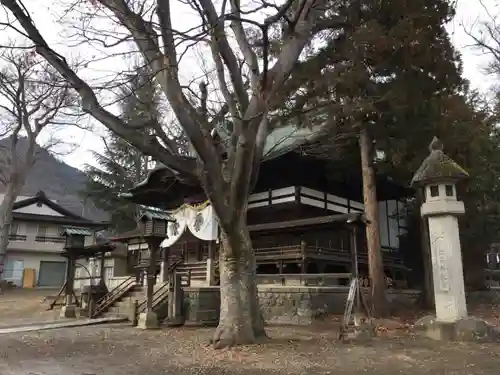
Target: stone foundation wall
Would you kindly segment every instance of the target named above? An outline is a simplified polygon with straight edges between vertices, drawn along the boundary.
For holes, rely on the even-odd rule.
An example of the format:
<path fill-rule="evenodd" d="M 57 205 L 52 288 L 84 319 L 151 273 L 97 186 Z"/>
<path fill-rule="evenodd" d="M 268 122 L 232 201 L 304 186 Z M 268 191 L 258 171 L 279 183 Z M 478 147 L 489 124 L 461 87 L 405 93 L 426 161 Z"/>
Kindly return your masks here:
<path fill-rule="evenodd" d="M 184 290 L 184 307 L 183 314 L 185 317 L 187 323 L 194 323 L 206 325 L 212 325 L 217 324 L 219 318 L 220 306 L 220 298 L 219 287 L 185 287 Z"/>
<path fill-rule="evenodd" d="M 328 314 L 343 314 L 347 297 L 348 288 L 344 287 L 270 286 L 258 286 L 259 300 L 263 317 L 268 324 L 281 324 L 304 325 L 310 324 Z M 220 300 L 219 287 L 190 287 L 184 289 L 184 310 L 187 323 L 193 323 L 210 325 L 217 324 L 219 316 Z M 387 295 L 392 309 L 408 309 L 416 305 L 420 292 L 416 290 L 390 290 Z M 469 305 L 486 304 L 500 304 L 500 291 L 493 291 L 471 292 L 467 294 L 467 301 Z M 369 302 L 368 289 L 363 291 L 368 304 Z"/>
<path fill-rule="evenodd" d="M 311 324 L 314 320 L 319 319 L 328 314 L 343 314 L 349 288 L 343 287 L 311 287 L 299 286 L 295 287 L 285 286 L 259 286 L 258 291 L 261 311 L 265 320 L 268 324 L 281 324 L 304 325 Z M 184 289 L 184 310 L 186 318 L 186 322 L 211 325 L 217 323 L 219 315 L 220 295 L 218 287 L 190 287 Z M 389 300 L 394 304 L 414 305 L 419 295 L 418 291 L 398 291 L 389 293 Z M 365 290 L 365 297 L 368 298 L 367 294 Z"/>
<path fill-rule="evenodd" d="M 259 290 L 259 299 L 263 316 L 267 323 L 272 324 L 283 324 L 304 325 L 311 324 L 312 322 L 330 314 L 343 314 L 347 298 L 348 288 L 342 287 L 269 287 L 265 288 L 261 287 Z M 405 290 L 407 291 L 400 291 L 388 292 L 388 296 L 389 302 L 393 305 L 400 305 L 411 306 L 416 304 L 419 295 L 418 291 Z M 368 297 L 368 290 L 363 290 L 365 299 L 369 304 Z"/>

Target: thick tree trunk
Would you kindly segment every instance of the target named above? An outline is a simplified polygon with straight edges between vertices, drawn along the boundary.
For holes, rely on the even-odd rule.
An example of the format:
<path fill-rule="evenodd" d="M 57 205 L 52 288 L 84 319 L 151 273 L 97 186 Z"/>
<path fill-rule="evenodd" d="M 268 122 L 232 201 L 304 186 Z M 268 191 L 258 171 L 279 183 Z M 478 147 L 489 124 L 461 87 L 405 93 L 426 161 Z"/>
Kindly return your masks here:
<path fill-rule="evenodd" d="M 373 167 L 373 140 L 365 126 L 360 133 L 360 137 L 359 141 L 361 158 L 363 186 L 363 193 L 365 213 L 368 222 L 366 226 L 366 232 L 368 256 L 369 275 L 371 282 L 371 304 L 373 316 L 383 316 L 387 314 L 386 284 L 381 251 L 378 222 L 378 208 L 375 173 Z"/>
<path fill-rule="evenodd" d="M 220 274 L 220 291 L 221 295 L 220 318 L 214 337 L 214 347 L 219 348 L 228 346 L 254 343 L 260 337 L 265 337 L 264 321 L 260 312 L 256 283 L 256 266 L 250 238 L 244 219 L 239 223 L 235 223 L 233 230 L 229 232 L 221 231 L 221 246 L 219 258 Z"/>
<path fill-rule="evenodd" d="M 422 297 L 423 307 L 427 309 L 434 309 L 435 304 L 434 297 L 431 254 L 429 238 L 428 219 L 423 217 L 421 220 L 420 231 L 422 251 L 422 263 L 424 280 L 423 284 Z M 424 201 L 424 193 L 420 188 L 417 193 L 417 206 L 420 208 Z"/>
<path fill-rule="evenodd" d="M 9 238 L 12 219 L 12 211 L 13 205 L 17 197 L 18 193 L 17 185 L 12 182 L 7 185 L 5 193 L 3 200 L 0 204 L 0 280 L 4 270 L 5 258 L 7 250 L 9 243 Z"/>

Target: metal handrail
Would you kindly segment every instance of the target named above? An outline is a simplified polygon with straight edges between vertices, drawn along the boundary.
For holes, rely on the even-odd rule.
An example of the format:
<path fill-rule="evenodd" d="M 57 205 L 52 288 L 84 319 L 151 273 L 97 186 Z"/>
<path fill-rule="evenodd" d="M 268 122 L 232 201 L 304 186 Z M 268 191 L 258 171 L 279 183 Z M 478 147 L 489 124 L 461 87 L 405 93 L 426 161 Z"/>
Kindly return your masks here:
<path fill-rule="evenodd" d="M 133 287 L 136 285 L 134 277 L 129 277 L 120 283 L 117 287 L 113 288 L 110 292 L 107 293 L 96 302 L 96 305 L 91 314 L 93 318 L 100 314 L 114 302 Z"/>

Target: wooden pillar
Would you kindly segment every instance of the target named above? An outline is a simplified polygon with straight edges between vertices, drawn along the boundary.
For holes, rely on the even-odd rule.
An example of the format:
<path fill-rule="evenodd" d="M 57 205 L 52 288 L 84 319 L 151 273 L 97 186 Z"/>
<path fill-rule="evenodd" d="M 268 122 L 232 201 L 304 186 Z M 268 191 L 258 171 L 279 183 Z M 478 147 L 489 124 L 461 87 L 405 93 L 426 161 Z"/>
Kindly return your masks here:
<path fill-rule="evenodd" d="M 73 299 L 74 293 L 75 262 L 75 258 L 73 254 L 72 254 L 66 248 L 67 254 L 66 282 L 65 289 L 65 303 L 61 309 L 60 316 L 64 318 L 75 318 L 77 315 L 77 308 Z"/>
<path fill-rule="evenodd" d="M 208 259 L 213 260 L 214 260 L 215 256 L 214 251 L 213 241 L 209 241 L 208 246 Z"/>
<path fill-rule="evenodd" d="M 307 244 L 303 239 L 300 243 L 301 252 L 302 256 L 301 269 L 301 273 L 304 274 L 306 273 L 307 262 L 306 257 Z"/>
<path fill-rule="evenodd" d="M 105 285 L 104 275 L 105 269 L 105 252 L 103 252 L 101 253 L 100 264 L 100 283 L 101 285 Z"/>
<path fill-rule="evenodd" d="M 149 246 L 150 252 L 149 263 L 149 267 L 147 271 L 147 292 L 146 299 L 147 297 L 146 306 L 146 312 L 153 312 L 153 295 L 154 287 L 156 279 L 156 260 L 157 256 L 158 248 L 156 241 L 150 241 Z"/>
<path fill-rule="evenodd" d="M 167 247 L 163 249 L 162 271 L 162 282 L 168 282 L 170 263 L 170 249 L 171 248 Z"/>
<path fill-rule="evenodd" d="M 72 305 L 73 303 L 74 286 L 75 264 L 75 260 L 73 255 L 72 254 L 68 254 L 67 262 L 66 275 L 65 301 L 66 306 L 67 305 Z"/>

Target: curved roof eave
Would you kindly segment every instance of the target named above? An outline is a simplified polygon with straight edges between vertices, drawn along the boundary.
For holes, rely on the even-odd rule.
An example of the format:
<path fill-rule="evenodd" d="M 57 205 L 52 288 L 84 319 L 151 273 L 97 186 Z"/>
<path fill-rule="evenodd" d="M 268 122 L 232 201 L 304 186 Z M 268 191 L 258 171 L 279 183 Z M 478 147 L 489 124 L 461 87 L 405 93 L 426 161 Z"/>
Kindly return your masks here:
<path fill-rule="evenodd" d="M 293 123 L 282 127 L 278 127 L 268 134 L 263 154 L 263 161 L 273 159 L 291 151 L 297 147 L 317 138 L 322 134 L 325 124 L 317 125 L 309 128 L 305 127 L 299 127 Z M 181 175 L 181 173 L 170 168 L 161 163 L 157 163 L 156 167 L 149 171 L 146 178 L 131 189 L 127 193 L 122 193 L 118 196 L 128 199 L 133 197 L 133 192 L 147 186 L 155 174 L 159 173 L 172 172 L 172 177 Z M 222 130 L 219 134 L 224 141 L 230 136 L 226 131 Z"/>

